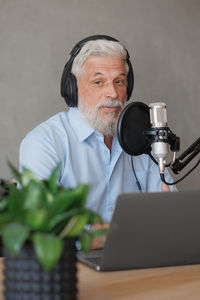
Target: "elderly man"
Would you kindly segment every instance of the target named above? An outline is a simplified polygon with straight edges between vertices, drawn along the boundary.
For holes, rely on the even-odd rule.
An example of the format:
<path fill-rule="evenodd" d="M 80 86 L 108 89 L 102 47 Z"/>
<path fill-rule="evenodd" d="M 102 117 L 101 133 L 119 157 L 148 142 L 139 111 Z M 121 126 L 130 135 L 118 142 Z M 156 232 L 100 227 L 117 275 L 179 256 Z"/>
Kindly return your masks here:
<path fill-rule="evenodd" d="M 61 112 L 41 124 L 30 132 L 23 140 L 20 149 L 20 168 L 25 167 L 29 168 L 41 179 L 47 178 L 55 167 L 60 163 L 59 183 L 67 188 L 73 188 L 79 183 L 89 183 L 91 187 L 88 198 L 87 206 L 101 214 L 106 222 L 110 221 L 115 203 L 118 194 L 128 192 L 139 192 L 136 182 L 140 182 L 141 192 L 169 190 L 168 186 L 161 184 L 158 168 L 147 155 L 133 157 L 135 175 L 131 166 L 131 157 L 121 149 L 116 134 L 117 121 L 120 113 L 131 95 L 133 84 L 133 73 L 127 50 L 116 40 L 108 36 L 92 36 L 81 41 L 74 47 L 64 69 L 61 82 L 61 93 L 70 108 L 68 112 Z M 165 176 L 167 181 L 172 180 L 167 172 Z"/>

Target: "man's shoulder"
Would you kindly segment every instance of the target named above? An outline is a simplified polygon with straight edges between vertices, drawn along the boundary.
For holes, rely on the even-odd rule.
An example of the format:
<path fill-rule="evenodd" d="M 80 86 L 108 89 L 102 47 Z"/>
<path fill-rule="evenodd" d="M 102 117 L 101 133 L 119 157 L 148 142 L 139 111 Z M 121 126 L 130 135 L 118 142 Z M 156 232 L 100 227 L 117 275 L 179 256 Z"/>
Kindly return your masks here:
<path fill-rule="evenodd" d="M 67 135 L 67 130 L 69 130 L 69 123 L 68 112 L 59 112 L 48 119 L 44 121 L 28 132 L 24 138 L 24 140 L 28 140 L 34 138 L 39 138 L 37 139 L 43 138 L 47 140 L 47 139 L 51 139 L 56 136 L 63 136 L 63 134 Z"/>
<path fill-rule="evenodd" d="M 62 128 L 64 128 L 68 126 L 69 120 L 68 116 L 68 112 L 60 112 L 52 116 L 48 119 L 44 121 L 31 130 L 30 133 L 47 132 L 50 130 L 51 131 L 62 130 Z"/>
<path fill-rule="evenodd" d="M 51 127 L 55 128 L 57 127 L 61 127 L 65 125 L 66 124 L 68 124 L 69 120 L 68 116 L 68 112 L 62 111 L 64 112 L 60 112 L 52 116 L 48 119 L 45 121 L 44 121 L 35 128 L 36 130 L 36 128 Z"/>

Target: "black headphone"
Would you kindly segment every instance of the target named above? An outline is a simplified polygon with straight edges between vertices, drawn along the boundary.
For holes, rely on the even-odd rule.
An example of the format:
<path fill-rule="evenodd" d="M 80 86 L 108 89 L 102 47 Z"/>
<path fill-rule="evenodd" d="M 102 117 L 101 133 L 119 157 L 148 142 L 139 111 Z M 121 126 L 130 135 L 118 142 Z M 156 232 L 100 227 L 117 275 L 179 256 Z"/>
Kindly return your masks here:
<path fill-rule="evenodd" d="M 66 64 L 65 65 L 61 79 L 61 96 L 64 97 L 66 104 L 70 107 L 77 107 L 78 103 L 78 93 L 77 82 L 76 78 L 71 72 L 72 65 L 75 58 L 82 48 L 86 42 L 94 40 L 98 40 L 102 39 L 107 40 L 119 42 L 119 41 L 114 38 L 111 37 L 106 35 L 93 35 L 95 36 L 90 36 L 82 40 L 75 45 L 70 53 L 70 57 Z M 134 84 L 134 76 L 133 69 L 131 63 L 129 59 L 130 57 L 128 52 L 126 48 L 127 56 L 126 61 L 129 67 L 129 71 L 127 77 L 127 99 L 128 101 L 131 96 Z"/>

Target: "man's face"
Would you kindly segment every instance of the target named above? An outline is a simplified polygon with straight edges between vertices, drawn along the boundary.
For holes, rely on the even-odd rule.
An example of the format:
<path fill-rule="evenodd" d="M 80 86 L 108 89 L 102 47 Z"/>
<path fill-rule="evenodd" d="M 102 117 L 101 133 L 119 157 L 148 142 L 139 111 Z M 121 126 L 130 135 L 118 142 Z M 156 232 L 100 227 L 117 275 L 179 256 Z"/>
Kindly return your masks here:
<path fill-rule="evenodd" d="M 84 62 L 81 73 L 78 79 L 79 108 L 83 113 L 89 121 L 91 123 L 97 122 L 103 124 L 105 128 L 105 126 L 111 124 L 115 124 L 124 105 L 126 100 L 127 82 L 126 70 L 124 61 L 121 59 L 110 57 L 99 57 L 95 56 L 89 58 Z M 98 130 L 98 126 L 94 129 Z M 106 136 L 106 132 L 102 132 Z M 89 119 L 93 119 L 92 121 Z"/>

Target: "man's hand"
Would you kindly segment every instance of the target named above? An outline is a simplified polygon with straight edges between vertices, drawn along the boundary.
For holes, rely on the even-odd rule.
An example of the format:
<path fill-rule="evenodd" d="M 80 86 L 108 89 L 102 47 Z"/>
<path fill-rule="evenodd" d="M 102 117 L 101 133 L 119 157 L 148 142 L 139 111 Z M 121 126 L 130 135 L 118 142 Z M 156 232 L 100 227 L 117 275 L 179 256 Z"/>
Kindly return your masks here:
<path fill-rule="evenodd" d="M 106 238 L 106 235 L 102 235 L 104 236 L 96 237 L 94 238 L 91 245 L 90 249 L 95 250 L 93 249 L 98 249 L 103 248 Z M 94 224 L 92 225 L 90 230 L 107 229 L 109 228 L 109 223 L 104 223 L 102 224 Z"/>
<path fill-rule="evenodd" d="M 163 182 L 161 184 L 161 191 L 164 192 L 169 192 L 170 190 L 169 186 Z"/>

